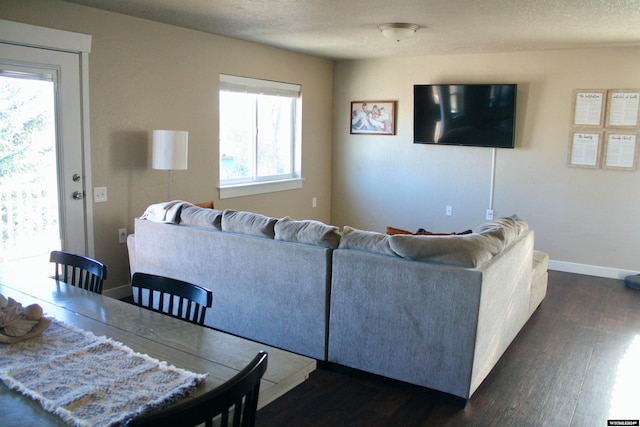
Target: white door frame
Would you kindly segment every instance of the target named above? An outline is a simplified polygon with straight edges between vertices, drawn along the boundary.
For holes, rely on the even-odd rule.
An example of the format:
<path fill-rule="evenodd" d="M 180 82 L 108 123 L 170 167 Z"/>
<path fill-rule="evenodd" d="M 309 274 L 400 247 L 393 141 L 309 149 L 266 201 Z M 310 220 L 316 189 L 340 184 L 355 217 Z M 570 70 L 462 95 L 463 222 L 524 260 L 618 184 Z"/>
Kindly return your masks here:
<path fill-rule="evenodd" d="M 88 59 L 91 48 L 92 37 L 88 35 L 9 21 L 0 19 L 0 42 L 22 46 L 56 50 L 78 54 L 80 63 L 80 77 L 81 105 L 82 137 L 85 197 L 86 229 L 85 255 L 95 258 L 95 248 L 93 226 L 93 192 L 91 168 L 89 94 L 89 74 Z"/>

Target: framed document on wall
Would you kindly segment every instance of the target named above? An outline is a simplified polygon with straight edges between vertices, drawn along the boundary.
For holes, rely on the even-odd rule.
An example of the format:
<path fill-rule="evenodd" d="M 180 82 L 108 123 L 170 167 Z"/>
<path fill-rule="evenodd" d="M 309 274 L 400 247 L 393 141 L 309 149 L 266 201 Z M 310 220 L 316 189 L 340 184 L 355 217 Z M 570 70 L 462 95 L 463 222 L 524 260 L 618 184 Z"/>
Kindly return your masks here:
<path fill-rule="evenodd" d="M 598 131 L 582 130 L 574 130 L 570 134 L 569 166 L 588 168 L 598 168 L 600 160 L 601 146 L 602 132 Z"/>
<path fill-rule="evenodd" d="M 606 90 L 594 89 L 578 89 L 574 91 L 572 115 L 572 126 L 597 127 L 603 127 L 605 106 L 606 106 Z"/>
<path fill-rule="evenodd" d="M 639 123 L 640 103 L 640 89 L 613 89 L 608 91 L 606 127 L 638 127 Z"/>
<path fill-rule="evenodd" d="M 604 147 L 603 151 L 604 155 L 603 163 L 602 167 L 606 169 L 633 170 L 637 170 L 638 150 L 637 143 L 638 137 L 638 133 L 634 132 L 616 131 L 605 131 Z"/>

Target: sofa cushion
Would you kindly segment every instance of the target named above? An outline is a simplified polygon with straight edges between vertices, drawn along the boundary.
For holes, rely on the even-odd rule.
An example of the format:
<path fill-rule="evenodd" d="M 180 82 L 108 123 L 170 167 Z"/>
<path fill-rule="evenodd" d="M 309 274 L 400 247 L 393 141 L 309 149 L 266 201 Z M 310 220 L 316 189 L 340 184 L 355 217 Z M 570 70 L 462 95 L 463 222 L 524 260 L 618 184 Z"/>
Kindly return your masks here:
<path fill-rule="evenodd" d="M 194 206 L 189 206 L 182 209 L 180 217 L 180 223 L 184 225 L 198 226 L 201 227 L 214 228 L 218 230 L 221 230 L 222 215 L 224 211 L 210 208 L 205 208 Z"/>
<path fill-rule="evenodd" d="M 490 234 L 467 234 L 468 235 L 432 236 L 395 235 L 390 237 L 390 246 L 393 251 L 402 257 L 415 260 L 436 262 L 471 268 L 478 267 L 501 251 L 504 246 L 500 239 Z"/>
<path fill-rule="evenodd" d="M 473 230 L 475 233 L 482 234 L 488 233 L 503 239 L 505 246 L 509 245 L 514 239 L 521 235 L 524 231 L 528 230 L 528 224 L 523 220 L 517 217 L 517 214 L 510 217 L 504 217 L 489 221 L 484 223 Z"/>
<path fill-rule="evenodd" d="M 327 225 L 319 221 L 311 220 L 295 220 L 285 216 L 277 221 L 274 228 L 275 234 L 275 240 L 280 240 L 308 244 L 320 246 L 332 249 L 336 249 L 339 246 L 340 236 L 338 227 Z"/>
<path fill-rule="evenodd" d="M 222 231 L 249 235 L 259 237 L 274 238 L 275 234 L 274 228 L 277 218 L 268 217 L 260 214 L 243 211 L 226 210 L 223 212 L 221 225 Z"/>
<path fill-rule="evenodd" d="M 393 256 L 397 256 L 389 244 L 391 236 L 376 232 L 359 230 L 348 226 L 344 226 L 342 236 L 340 240 L 339 247 L 341 249 L 353 249 L 380 254 Z"/>

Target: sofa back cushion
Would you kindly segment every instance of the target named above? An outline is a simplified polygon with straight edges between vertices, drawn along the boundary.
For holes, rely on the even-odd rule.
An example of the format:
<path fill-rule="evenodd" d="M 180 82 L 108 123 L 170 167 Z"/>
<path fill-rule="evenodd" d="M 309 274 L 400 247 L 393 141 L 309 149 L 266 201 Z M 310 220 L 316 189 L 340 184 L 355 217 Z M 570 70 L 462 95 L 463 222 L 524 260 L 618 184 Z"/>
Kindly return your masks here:
<path fill-rule="evenodd" d="M 528 224 L 523 220 L 517 217 L 517 214 L 510 217 L 504 217 L 489 221 L 484 223 L 473 230 L 474 233 L 483 234 L 490 234 L 502 240 L 506 248 L 513 240 L 519 236 L 526 230 L 528 230 Z"/>
<path fill-rule="evenodd" d="M 221 231 L 221 225 L 223 212 L 224 211 L 210 208 L 204 208 L 196 206 L 187 206 L 182 209 L 180 216 L 180 224 L 210 228 L 214 228 Z"/>
<path fill-rule="evenodd" d="M 352 249 L 392 256 L 397 256 L 397 255 L 390 246 L 390 240 L 391 236 L 385 234 L 369 231 L 365 231 L 353 228 L 349 226 L 344 226 L 342 235 L 339 246 L 340 249 Z"/>
<path fill-rule="evenodd" d="M 477 268 L 501 252 L 524 232 L 528 227 L 527 223 L 515 216 L 502 218 L 487 222 L 476 228 L 471 234 L 451 235 L 427 235 L 399 234 L 389 235 L 375 232 L 358 230 L 348 226 L 344 227 L 339 249 L 353 249 L 390 256 L 397 256 L 413 260 L 446 264 L 470 268 Z"/>
<path fill-rule="evenodd" d="M 464 267 L 475 268 L 489 260 L 495 255 L 502 251 L 504 245 L 502 240 L 490 234 L 470 234 L 459 236 L 430 236 L 396 235 L 390 237 L 390 247 L 401 257 L 415 260 L 436 262 Z"/>
<path fill-rule="evenodd" d="M 315 245 L 327 248 L 334 249 L 338 247 L 340 240 L 340 236 L 338 227 L 325 224 L 319 221 L 311 220 L 294 220 L 287 216 L 276 221 L 274 229 L 275 233 L 275 240 L 287 241 Z"/>
<path fill-rule="evenodd" d="M 275 234 L 274 227 L 277 220 L 278 219 L 251 212 L 241 211 L 226 210 L 223 212 L 221 225 L 222 231 L 267 238 L 274 239 Z"/>

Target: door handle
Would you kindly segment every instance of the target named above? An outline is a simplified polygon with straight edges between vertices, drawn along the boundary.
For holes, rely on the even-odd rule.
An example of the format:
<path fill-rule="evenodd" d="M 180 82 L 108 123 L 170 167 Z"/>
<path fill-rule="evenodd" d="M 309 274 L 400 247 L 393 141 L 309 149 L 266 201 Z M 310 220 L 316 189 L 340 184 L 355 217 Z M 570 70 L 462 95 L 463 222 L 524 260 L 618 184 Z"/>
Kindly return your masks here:
<path fill-rule="evenodd" d="M 74 191 L 72 195 L 73 199 L 76 200 L 82 200 L 84 197 L 84 192 L 78 191 Z"/>

